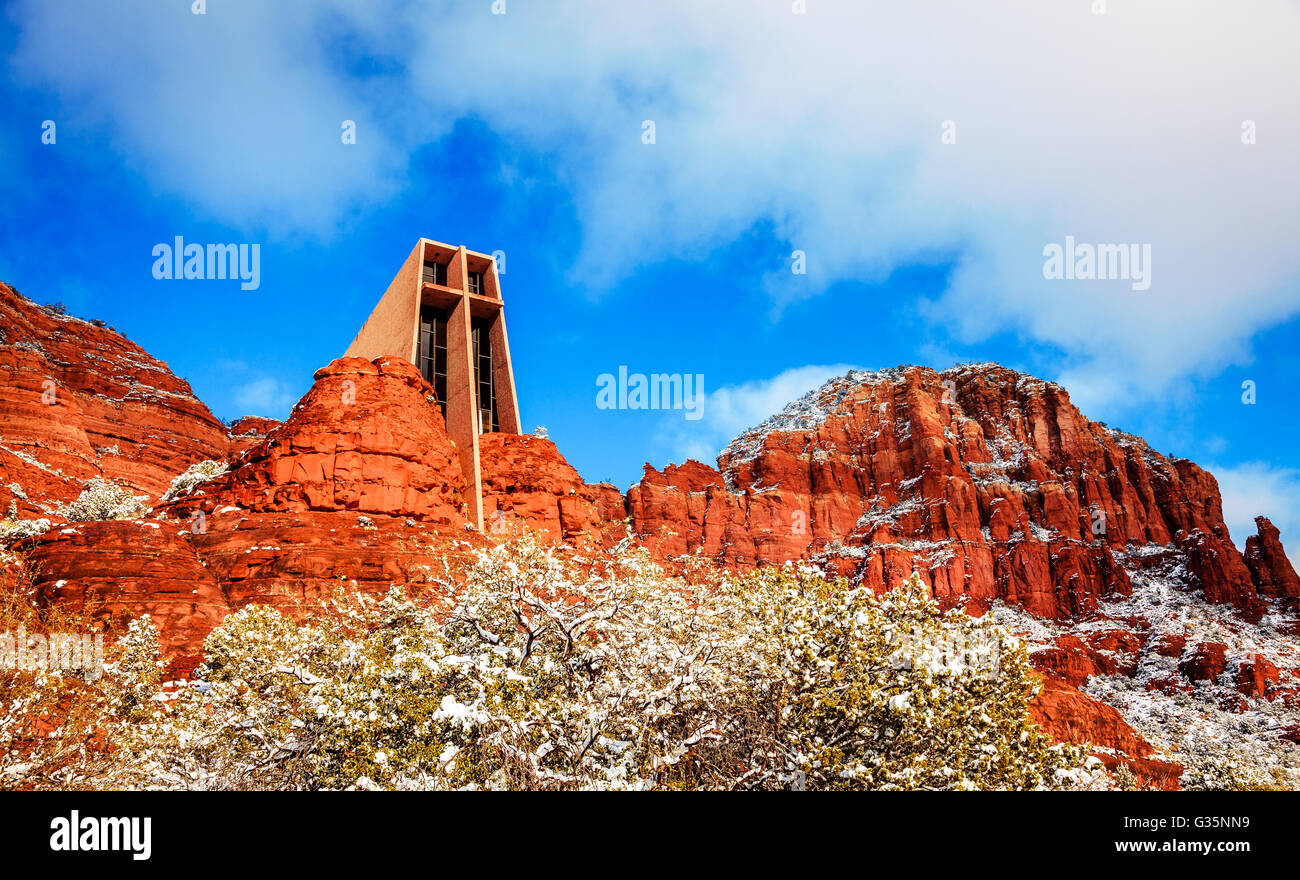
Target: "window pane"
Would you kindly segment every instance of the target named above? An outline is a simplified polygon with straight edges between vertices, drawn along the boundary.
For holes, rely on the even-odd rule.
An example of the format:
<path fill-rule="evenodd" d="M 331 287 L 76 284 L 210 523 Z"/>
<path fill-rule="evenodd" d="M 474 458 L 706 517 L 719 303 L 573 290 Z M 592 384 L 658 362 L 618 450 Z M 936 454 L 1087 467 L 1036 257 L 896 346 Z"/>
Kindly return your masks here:
<path fill-rule="evenodd" d="M 423 282 L 446 286 L 447 280 L 447 264 L 431 261 L 427 261 L 423 264 L 422 277 Z"/>

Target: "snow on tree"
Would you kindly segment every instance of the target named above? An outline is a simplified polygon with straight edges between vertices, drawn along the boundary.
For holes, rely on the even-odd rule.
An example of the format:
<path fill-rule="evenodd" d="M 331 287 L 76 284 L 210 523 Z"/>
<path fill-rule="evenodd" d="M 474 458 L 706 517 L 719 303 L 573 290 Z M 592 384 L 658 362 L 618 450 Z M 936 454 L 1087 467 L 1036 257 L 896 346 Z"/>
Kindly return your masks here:
<path fill-rule="evenodd" d="M 0 547 L 43 534 L 51 528 L 51 521 L 45 518 L 25 520 L 17 518 L 16 513 L 0 521 Z"/>
<path fill-rule="evenodd" d="M 1053 745 L 1031 722 L 1026 705 L 1039 685 L 1023 647 L 991 622 L 940 610 L 917 580 L 882 598 L 796 565 L 740 576 L 706 570 L 694 578 L 669 577 L 630 541 L 594 559 L 575 556 L 524 535 L 480 551 L 470 567 L 445 571 L 428 597 L 414 599 L 397 587 L 381 600 L 341 594 L 320 611 L 294 620 L 264 606 L 247 606 L 209 635 L 195 680 L 179 690 L 160 683 L 156 633 L 145 618 L 118 642 L 104 679 L 79 685 L 80 727 L 64 724 L 59 738 L 1 742 L 0 772 L 26 785 L 159 788 L 684 789 L 942 789 L 1087 787 L 1107 779 L 1081 746 Z"/>
<path fill-rule="evenodd" d="M 58 513 L 70 522 L 141 519 L 150 511 L 145 504 L 148 496 L 138 496 L 97 475 L 89 481 L 85 489 L 73 503 L 59 505 Z"/>
<path fill-rule="evenodd" d="M 172 501 L 190 494 L 198 484 L 225 473 L 228 469 L 228 463 L 211 460 L 205 460 L 189 466 L 186 471 L 176 477 L 166 491 L 159 500 L 164 503 Z"/>

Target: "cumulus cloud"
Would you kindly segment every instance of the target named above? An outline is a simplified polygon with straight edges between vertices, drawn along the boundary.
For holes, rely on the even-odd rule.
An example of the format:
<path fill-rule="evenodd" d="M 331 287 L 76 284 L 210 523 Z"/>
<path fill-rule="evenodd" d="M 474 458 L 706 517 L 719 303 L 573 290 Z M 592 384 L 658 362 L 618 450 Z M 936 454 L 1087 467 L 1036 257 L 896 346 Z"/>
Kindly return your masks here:
<path fill-rule="evenodd" d="M 1106 391 L 1108 403 L 1135 403 L 1175 381 L 1248 357 L 1251 334 L 1299 310 L 1300 166 L 1291 159 L 1300 124 L 1293 84 L 1300 79 L 1300 8 L 1291 3 L 1236 4 L 1155 2 L 1112 5 L 1106 15 L 1091 15 L 1090 4 L 995 3 L 811 4 L 807 16 L 791 15 L 788 5 L 665 3 L 612 16 L 584 3 L 496 24 L 466 9 L 452 27 L 492 35 L 492 52 L 476 40 L 460 40 L 456 63 L 424 50 L 412 68 L 413 89 L 462 95 L 475 112 L 522 143 L 554 151 L 567 169 L 585 236 L 580 264 L 589 278 L 623 274 L 666 254 L 701 255 L 763 221 L 808 258 L 807 277 L 776 269 L 765 282 L 776 304 L 816 294 L 840 279 L 880 279 L 905 262 L 954 258 L 951 285 L 925 312 L 962 343 L 1009 329 L 1065 353 L 1060 380 Z M 1080 242 L 1151 245 L 1151 289 L 1136 292 L 1129 280 L 1057 282 L 1043 278 L 1043 248 L 1070 235 Z M 655 144 L 641 142 L 643 121 L 655 122 Z M 1241 142 L 1246 121 L 1255 126 L 1256 144 Z M 956 143 L 942 142 L 949 121 Z"/>
<path fill-rule="evenodd" d="M 233 397 L 236 405 L 242 409 L 243 414 L 279 418 L 284 418 L 297 400 L 295 393 L 278 379 L 271 377 L 261 377 L 246 382 L 235 389 Z"/>
<path fill-rule="evenodd" d="M 1287 1 L 1115 3 L 1096 16 L 1088 3 L 991 2 L 809 3 L 806 15 L 792 15 L 792 3 L 667 1 L 636 6 L 599 2 L 509 3 L 507 15 L 492 15 L 489 3 L 442 5 L 331 0 L 322 4 L 209 3 L 209 16 L 161 15 L 147 2 L 47 4 L 31 0 L 18 6 L 17 70 L 104 115 L 124 156 L 164 185 L 227 218 L 274 216 L 282 229 L 318 229 L 346 207 L 381 202 L 400 181 L 407 157 L 468 115 L 484 121 L 514 150 L 546 157 L 572 198 L 583 237 L 576 269 L 598 289 L 665 257 L 700 258 L 762 224 L 783 242 L 763 283 L 775 307 L 822 293 L 837 280 L 877 280 L 909 262 L 953 261 L 949 287 L 922 308 L 927 321 L 963 346 L 1007 330 L 1062 356 L 1056 378 L 1115 409 L 1135 405 L 1179 382 L 1248 359 L 1253 334 L 1300 312 L 1300 162 L 1300 104 L 1293 99 L 1300 76 L 1300 5 Z M 1043 248 L 1070 236 L 1081 242 L 1151 245 L 1151 287 L 1138 291 L 1127 281 L 1045 280 Z M 336 145 L 341 118 L 357 118 L 363 134 L 354 153 Z M 807 276 L 781 267 L 794 248 L 807 252 Z M 1254 125 L 1256 143 L 1243 144 L 1243 125 Z M 655 143 L 642 142 L 646 121 L 654 122 Z"/>
<path fill-rule="evenodd" d="M 1245 540 L 1256 533 L 1254 518 L 1260 515 L 1267 516 L 1279 530 L 1283 543 L 1292 542 L 1287 548 L 1288 557 L 1296 558 L 1300 540 L 1300 469 L 1276 467 L 1264 462 L 1248 462 L 1235 466 L 1209 465 L 1205 468 L 1217 478 L 1222 496 L 1224 518 L 1237 549 L 1244 549 Z"/>
<path fill-rule="evenodd" d="M 60 4 L 22 0 L 9 13 L 20 29 L 10 64 L 11 74 L 30 84 L 53 86 L 63 105 L 50 111 L 65 132 L 103 130 L 122 161 L 158 189 L 190 200 L 205 214 L 239 228 L 267 230 L 274 234 L 333 234 L 350 208 L 389 197 L 398 184 L 409 142 L 393 133 L 403 118 L 385 86 L 390 76 L 360 68 L 355 76 L 340 75 L 353 60 L 370 50 L 380 51 L 396 29 L 364 4 L 330 0 L 309 4 L 225 0 L 206 3 L 207 14 L 194 15 L 188 2 L 69 0 Z M 358 133 L 354 146 L 342 142 L 344 120 L 355 122 Z"/>
<path fill-rule="evenodd" d="M 690 458 L 715 465 L 717 454 L 735 437 L 779 412 L 788 404 L 832 379 L 858 367 L 845 364 L 830 365 L 810 365 L 789 369 L 769 378 L 725 386 L 706 394 L 701 410 L 701 418 L 696 422 L 685 422 L 676 411 L 665 411 L 657 435 L 657 444 L 667 459 L 680 463 Z"/>

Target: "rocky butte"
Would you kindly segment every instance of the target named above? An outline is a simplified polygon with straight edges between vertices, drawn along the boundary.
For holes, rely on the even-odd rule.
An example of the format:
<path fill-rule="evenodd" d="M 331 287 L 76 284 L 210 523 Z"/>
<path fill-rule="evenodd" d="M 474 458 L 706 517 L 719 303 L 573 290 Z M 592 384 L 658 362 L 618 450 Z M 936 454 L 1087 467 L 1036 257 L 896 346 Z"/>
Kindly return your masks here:
<path fill-rule="evenodd" d="M 479 436 L 483 531 L 470 523 L 466 482 L 431 387 L 405 359 L 344 357 L 324 367 L 285 423 L 250 417 L 224 427 L 167 367 L 113 331 L 40 307 L 0 284 L 0 500 L 14 520 L 49 520 L 11 533 L 0 586 L 29 591 L 35 602 L 90 612 L 110 625 L 141 613 L 152 614 L 176 674 L 194 667 L 204 635 L 233 609 L 258 601 L 296 612 L 341 585 L 380 594 L 393 584 L 436 590 L 444 563 L 523 524 L 552 540 L 587 549 L 608 546 L 628 529 L 670 568 L 689 555 L 739 569 L 803 559 L 879 592 L 917 572 L 941 602 L 995 618 L 1028 641 L 1046 684 L 1034 707 L 1041 725 L 1059 739 L 1090 743 L 1107 764 L 1128 764 L 1147 785 L 1176 788 L 1187 756 L 1227 748 L 1264 767 L 1294 767 L 1300 735 L 1300 582 L 1271 523 L 1262 516 L 1240 552 L 1227 532 L 1215 477 L 1188 460 L 1164 457 L 1141 440 L 1086 419 L 1061 387 L 989 363 L 938 371 L 917 367 L 849 373 L 810 393 L 729 444 L 714 466 L 692 461 L 646 472 L 625 494 L 609 484 L 586 484 L 549 439 L 491 432 Z M 137 519 L 68 523 L 63 508 L 98 476 L 145 496 L 153 511 Z M 225 471 L 186 490 L 167 492 L 175 477 L 204 459 L 225 463 Z"/>

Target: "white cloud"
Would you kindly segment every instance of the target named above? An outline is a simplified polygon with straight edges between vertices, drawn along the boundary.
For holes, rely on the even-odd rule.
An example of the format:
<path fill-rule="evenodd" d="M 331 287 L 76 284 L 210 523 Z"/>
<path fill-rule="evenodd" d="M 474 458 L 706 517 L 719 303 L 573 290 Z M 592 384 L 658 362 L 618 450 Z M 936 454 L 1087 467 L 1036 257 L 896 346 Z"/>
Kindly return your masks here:
<path fill-rule="evenodd" d="M 665 411 L 656 436 L 656 442 L 666 458 L 680 464 L 690 457 L 714 466 L 719 452 L 739 434 L 759 424 L 808 392 L 817 388 L 833 377 L 840 376 L 857 367 L 845 364 L 830 365 L 810 365 L 786 370 L 771 378 L 721 387 L 707 394 L 701 409 L 701 419 L 693 422 L 684 420 L 678 411 Z"/>
<path fill-rule="evenodd" d="M 1292 159 L 1300 128 L 1294 83 L 1300 79 L 1300 7 L 1286 2 L 1235 4 L 1160 2 L 1114 5 L 1106 15 L 1091 15 L 1088 4 L 999 3 L 813 4 L 806 16 L 791 16 L 788 5 L 665 3 L 608 16 L 583 3 L 496 23 L 468 9 L 448 24 L 493 40 L 461 40 L 455 61 L 426 50 L 411 67 L 416 90 L 464 96 L 465 106 L 532 149 L 554 150 L 570 181 L 586 237 L 579 263 L 587 277 L 622 275 L 665 254 L 690 256 L 735 239 L 757 221 L 770 221 L 790 247 L 808 251 L 809 275 L 774 272 L 765 285 L 776 303 L 815 294 L 840 278 L 881 278 L 899 263 L 956 254 L 959 262 L 950 287 L 926 312 L 962 343 L 1009 329 L 1065 352 L 1069 366 L 1059 378 L 1102 389 L 1129 406 L 1189 374 L 1212 372 L 1248 355 L 1251 334 L 1300 310 L 1300 166 Z M 1042 278 L 1043 246 L 1071 235 L 1081 242 L 1150 243 L 1152 287 L 1139 293 L 1127 282 L 1060 282 Z M 1241 124 L 1249 118 L 1259 127 L 1258 144 L 1241 144 Z M 957 123 L 957 144 L 945 146 L 939 136 L 945 119 Z M 656 121 L 657 143 L 641 144 L 641 120 Z M 443 38 L 425 27 L 430 47 Z"/>
<path fill-rule="evenodd" d="M 243 411 L 243 415 L 255 415 L 267 417 L 284 418 L 298 398 L 293 391 L 278 379 L 271 377 L 264 377 L 251 380 L 238 387 L 234 392 L 234 401 Z"/>
<path fill-rule="evenodd" d="M 1222 496 L 1224 517 L 1234 542 L 1239 550 L 1244 550 L 1245 540 L 1256 533 L 1254 518 L 1260 515 L 1267 516 L 1279 530 L 1289 556 L 1294 557 L 1300 547 L 1300 469 L 1275 467 L 1263 462 L 1248 462 L 1235 466 L 1206 465 L 1206 469 L 1217 478 Z"/>
<path fill-rule="evenodd" d="M 159 3 L 154 0 L 71 0 L 57 4 L 23 0 L 10 13 L 21 29 L 10 64 L 11 76 L 53 86 L 63 101 L 48 112 L 59 123 L 60 143 L 98 126 L 126 164 L 159 189 L 189 199 L 210 216 L 244 229 L 264 228 L 275 234 L 333 234 L 350 207 L 391 196 L 406 159 L 404 145 L 395 149 L 391 122 L 403 118 L 379 85 L 387 78 L 351 79 L 336 74 L 363 47 L 381 49 L 386 32 L 363 4 L 330 0 L 311 4 L 234 1 L 208 2 L 206 15 L 192 15 L 189 2 Z M 342 144 L 343 120 L 357 123 L 356 145 Z"/>
<path fill-rule="evenodd" d="M 818 294 L 838 279 L 880 279 L 903 262 L 956 257 L 950 288 L 923 308 L 927 319 L 964 346 L 1005 330 L 1064 355 L 1057 379 L 1115 408 L 1134 407 L 1175 383 L 1249 359 L 1252 335 L 1300 311 L 1300 174 L 1293 147 L 1299 142 L 1300 5 L 1285 1 L 1111 4 L 1106 15 L 1091 15 L 1089 3 L 816 2 L 796 16 L 787 2 L 669 0 L 637 6 L 591 2 L 511 3 L 502 17 L 484 3 L 443 6 L 334 0 L 323 4 L 211 3 L 205 20 L 143 2 L 20 5 L 17 70 L 55 86 L 73 105 L 98 107 L 124 156 L 158 182 L 225 217 L 273 218 L 280 229 L 329 227 L 346 207 L 381 202 L 399 183 L 409 154 L 469 114 L 486 122 L 515 150 L 546 156 L 572 196 L 584 238 L 575 271 L 599 286 L 667 256 L 700 258 L 762 222 L 784 240 L 776 264 L 797 247 L 808 253 L 809 275 L 771 272 L 764 285 L 776 305 Z M 1042 248 L 1071 235 L 1081 242 L 1150 243 L 1152 287 L 1139 293 L 1126 282 L 1044 281 Z M 362 134 L 355 152 L 336 143 L 339 119 L 357 118 Z M 1241 144 L 1244 120 L 1255 121 L 1258 144 Z M 656 122 L 657 143 L 640 141 L 645 119 Z M 956 122 L 957 143 L 940 142 L 945 120 Z M 380 60 L 355 78 L 363 52 Z"/>

